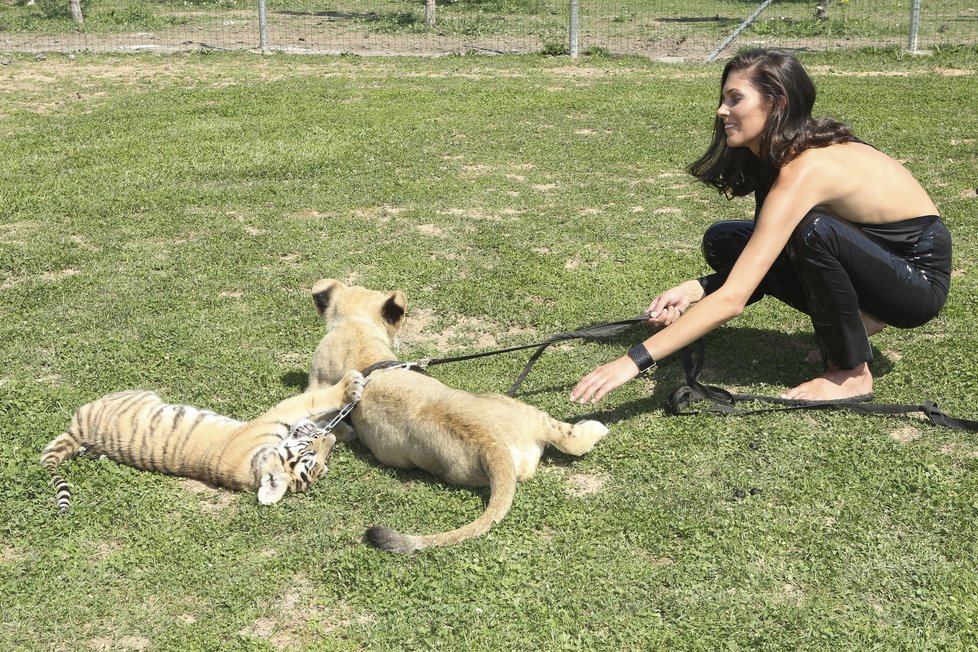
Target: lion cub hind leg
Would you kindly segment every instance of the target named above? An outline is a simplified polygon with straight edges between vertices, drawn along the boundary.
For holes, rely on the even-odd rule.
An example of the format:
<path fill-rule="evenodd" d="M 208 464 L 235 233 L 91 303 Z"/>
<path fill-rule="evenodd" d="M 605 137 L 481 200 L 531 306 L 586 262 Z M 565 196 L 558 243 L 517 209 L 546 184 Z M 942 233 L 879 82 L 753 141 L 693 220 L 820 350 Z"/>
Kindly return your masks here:
<path fill-rule="evenodd" d="M 606 426 L 596 420 L 585 420 L 574 424 L 562 424 L 558 435 L 548 441 L 559 450 L 570 455 L 579 456 L 591 451 L 595 444 L 607 435 L 609 430 Z"/>

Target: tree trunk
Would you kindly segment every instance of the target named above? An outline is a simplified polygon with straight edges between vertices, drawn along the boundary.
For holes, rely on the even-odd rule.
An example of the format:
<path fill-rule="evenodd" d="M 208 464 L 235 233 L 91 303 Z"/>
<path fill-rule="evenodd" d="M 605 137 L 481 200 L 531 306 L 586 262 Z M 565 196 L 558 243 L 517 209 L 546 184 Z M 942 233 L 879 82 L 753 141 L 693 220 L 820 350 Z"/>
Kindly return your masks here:
<path fill-rule="evenodd" d="M 434 27 L 436 22 L 436 0 L 425 0 L 425 12 L 424 23 L 426 27 L 430 29 Z"/>
<path fill-rule="evenodd" d="M 84 22 L 80 4 L 82 0 L 70 0 L 70 6 L 72 17 L 78 26 L 82 26 Z"/>

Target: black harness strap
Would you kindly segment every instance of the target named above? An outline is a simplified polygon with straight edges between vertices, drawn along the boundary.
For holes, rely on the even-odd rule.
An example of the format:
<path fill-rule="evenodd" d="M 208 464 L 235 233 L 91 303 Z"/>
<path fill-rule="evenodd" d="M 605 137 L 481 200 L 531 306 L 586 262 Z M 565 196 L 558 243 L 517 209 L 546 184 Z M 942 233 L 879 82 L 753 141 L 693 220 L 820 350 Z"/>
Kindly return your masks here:
<path fill-rule="evenodd" d="M 705 343 L 701 340 L 696 343 L 694 353 L 688 346 L 681 351 L 681 358 L 686 376 L 686 384 L 675 391 L 667 400 L 666 413 L 675 416 L 683 416 L 705 413 L 742 415 L 799 410 L 840 409 L 862 414 L 893 415 L 921 412 L 931 424 L 975 432 L 978 428 L 978 421 L 954 418 L 939 409 L 936 403 L 929 401 L 918 404 L 880 404 L 850 400 L 830 401 L 806 401 L 759 395 L 733 393 L 720 387 L 705 385 L 698 380 L 705 357 Z M 739 409 L 735 406 L 739 402 L 763 402 L 773 404 L 778 407 L 755 409 Z M 713 405 L 700 410 L 687 410 L 691 404 L 709 400 Z"/>
<path fill-rule="evenodd" d="M 419 362 L 404 362 L 396 360 L 384 360 L 372 364 L 360 372 L 365 378 L 370 376 L 375 371 L 397 367 L 407 370 L 415 371 L 422 374 L 429 375 L 425 369 L 425 365 Z"/>

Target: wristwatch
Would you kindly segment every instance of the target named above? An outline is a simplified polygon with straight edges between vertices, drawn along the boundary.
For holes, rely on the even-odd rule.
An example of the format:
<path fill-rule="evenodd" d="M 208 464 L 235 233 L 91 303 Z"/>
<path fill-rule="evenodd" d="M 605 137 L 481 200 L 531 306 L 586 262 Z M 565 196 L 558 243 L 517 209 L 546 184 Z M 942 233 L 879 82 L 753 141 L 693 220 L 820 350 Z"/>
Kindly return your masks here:
<path fill-rule="evenodd" d="M 643 374 L 655 368 L 657 364 L 644 345 L 644 343 L 639 343 L 628 350 L 627 355 L 637 366 L 639 370 L 639 375 Z"/>

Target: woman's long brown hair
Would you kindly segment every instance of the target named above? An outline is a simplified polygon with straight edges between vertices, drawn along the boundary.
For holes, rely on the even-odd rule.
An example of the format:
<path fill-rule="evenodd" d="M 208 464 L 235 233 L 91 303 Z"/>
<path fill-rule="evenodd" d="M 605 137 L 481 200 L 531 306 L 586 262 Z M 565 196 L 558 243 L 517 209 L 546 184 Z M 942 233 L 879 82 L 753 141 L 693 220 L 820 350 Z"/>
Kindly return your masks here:
<path fill-rule="evenodd" d="M 772 108 L 761 137 L 758 157 L 747 148 L 728 148 L 722 118 L 716 116 L 713 136 L 707 151 L 687 168 L 691 174 L 727 197 L 745 196 L 756 190 L 766 191 L 772 185 L 780 167 L 805 150 L 857 140 L 846 125 L 831 118 L 812 118 L 816 92 L 813 81 L 797 59 L 784 51 L 756 49 L 738 54 L 727 63 L 722 74 L 720 104 L 723 100 L 722 90 L 731 72 L 744 71 L 751 85 L 766 98 Z"/>

